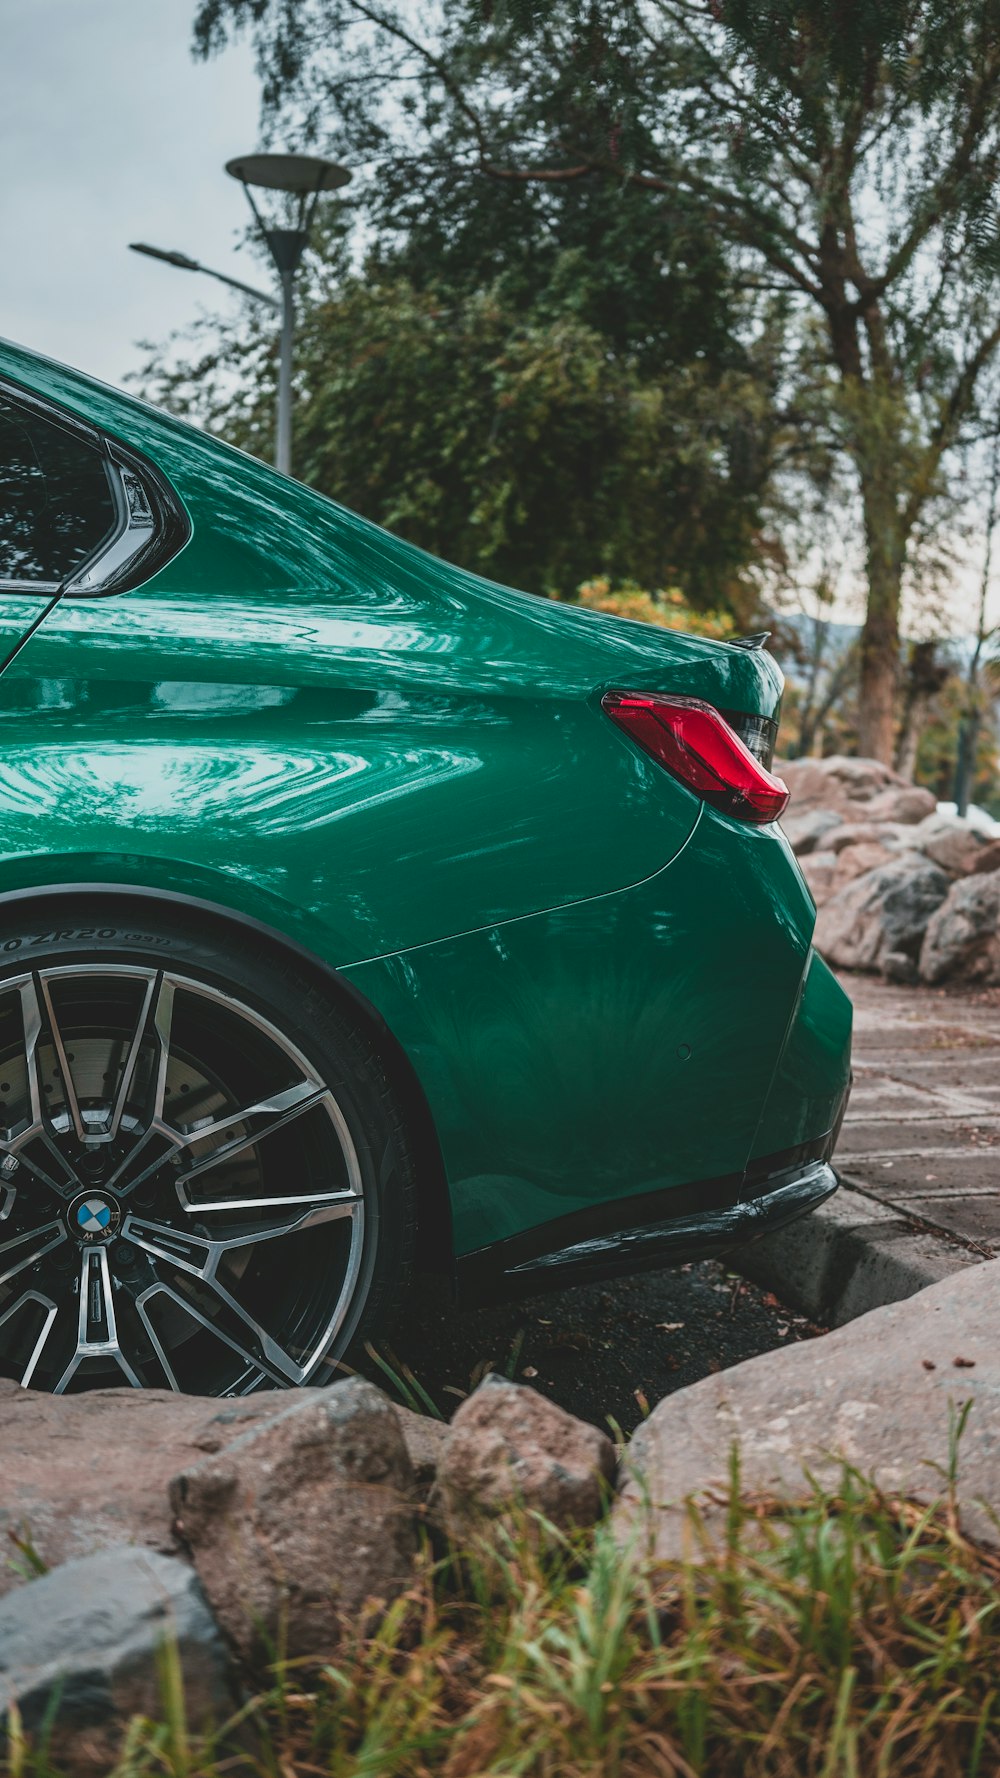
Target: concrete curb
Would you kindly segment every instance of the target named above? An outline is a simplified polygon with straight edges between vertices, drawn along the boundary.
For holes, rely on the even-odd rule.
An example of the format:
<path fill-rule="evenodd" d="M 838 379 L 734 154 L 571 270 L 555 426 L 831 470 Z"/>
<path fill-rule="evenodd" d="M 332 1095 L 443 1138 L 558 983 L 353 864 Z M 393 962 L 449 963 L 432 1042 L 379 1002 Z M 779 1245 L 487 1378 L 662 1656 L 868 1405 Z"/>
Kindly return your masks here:
<path fill-rule="evenodd" d="M 842 1179 L 841 1189 L 816 1211 L 780 1231 L 736 1251 L 730 1261 L 736 1271 L 777 1295 L 794 1310 L 827 1326 L 841 1326 L 872 1309 L 908 1297 L 946 1277 L 983 1262 L 985 1256 L 964 1243 L 931 1230 L 869 1196 L 859 1182 Z"/>

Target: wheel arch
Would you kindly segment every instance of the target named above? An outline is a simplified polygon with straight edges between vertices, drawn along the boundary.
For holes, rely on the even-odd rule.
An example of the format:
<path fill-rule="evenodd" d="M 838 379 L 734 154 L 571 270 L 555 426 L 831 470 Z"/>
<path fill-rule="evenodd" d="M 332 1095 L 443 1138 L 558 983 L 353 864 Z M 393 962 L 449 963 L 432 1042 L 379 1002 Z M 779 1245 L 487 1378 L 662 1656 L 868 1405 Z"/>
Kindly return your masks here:
<path fill-rule="evenodd" d="M 413 1063 L 381 1014 L 353 984 L 312 949 L 266 922 L 203 897 L 135 884 L 80 880 L 0 892 L 0 913 L 15 907 L 30 908 L 33 915 L 43 915 L 47 909 L 57 919 L 69 904 L 99 904 L 104 920 L 110 907 L 132 913 L 153 908 L 211 925 L 221 933 L 249 935 L 266 946 L 273 956 L 295 964 L 314 980 L 320 990 L 349 1009 L 360 1022 L 378 1050 L 392 1088 L 402 1107 L 414 1153 L 417 1188 L 417 1270 L 444 1273 L 453 1281 L 455 1272 L 451 1201 L 442 1154 L 431 1109 Z"/>

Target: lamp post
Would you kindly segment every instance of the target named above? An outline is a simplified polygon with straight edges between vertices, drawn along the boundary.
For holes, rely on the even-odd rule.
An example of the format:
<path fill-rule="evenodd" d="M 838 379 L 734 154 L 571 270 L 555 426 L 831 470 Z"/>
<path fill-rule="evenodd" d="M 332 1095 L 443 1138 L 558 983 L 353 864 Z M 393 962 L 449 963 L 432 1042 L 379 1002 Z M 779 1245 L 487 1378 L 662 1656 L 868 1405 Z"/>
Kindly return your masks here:
<path fill-rule="evenodd" d="M 242 183 L 259 233 L 270 254 L 279 276 L 282 294 L 275 462 L 280 471 L 291 474 L 291 424 L 292 364 L 295 318 L 294 277 L 307 247 L 320 194 L 345 186 L 351 176 L 348 170 L 324 158 L 298 154 L 256 154 L 229 160 L 225 171 Z M 254 197 L 254 188 L 285 193 L 296 199 L 292 226 L 275 226 L 266 222 Z"/>
<path fill-rule="evenodd" d="M 281 306 L 279 300 L 270 294 L 261 291 L 227 275 L 206 266 L 179 251 L 161 249 L 146 243 L 133 242 L 129 244 L 130 250 L 192 272 L 197 271 L 214 278 L 234 288 L 277 311 Z"/>
<path fill-rule="evenodd" d="M 255 154 L 228 161 L 225 171 L 242 183 L 259 233 L 277 269 L 281 287 L 280 299 L 206 266 L 179 251 L 166 250 L 144 243 L 129 243 L 132 250 L 188 271 L 202 272 L 281 313 L 275 464 L 282 473 L 291 474 L 292 411 L 292 367 L 295 319 L 294 278 L 308 243 L 320 195 L 343 186 L 352 178 L 349 170 L 321 157 L 296 154 Z M 289 194 L 296 200 L 291 226 L 272 226 L 263 218 L 251 187 Z"/>

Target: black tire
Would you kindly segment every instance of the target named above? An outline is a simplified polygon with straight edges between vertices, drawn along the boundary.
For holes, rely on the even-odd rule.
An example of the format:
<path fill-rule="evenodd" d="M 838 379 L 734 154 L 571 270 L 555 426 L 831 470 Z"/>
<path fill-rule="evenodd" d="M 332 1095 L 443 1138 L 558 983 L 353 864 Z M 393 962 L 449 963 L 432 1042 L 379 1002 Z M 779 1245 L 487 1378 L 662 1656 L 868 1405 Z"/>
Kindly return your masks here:
<path fill-rule="evenodd" d="M 236 929 L 160 912 L 128 919 L 123 909 L 82 902 L 53 928 L 17 910 L 0 924 L 0 1373 L 32 1387 L 58 1390 L 132 1384 L 219 1395 L 333 1380 L 339 1363 L 385 1327 L 408 1283 L 414 1241 L 416 1188 L 404 1121 L 371 1037 L 353 1009 L 290 958 Z"/>

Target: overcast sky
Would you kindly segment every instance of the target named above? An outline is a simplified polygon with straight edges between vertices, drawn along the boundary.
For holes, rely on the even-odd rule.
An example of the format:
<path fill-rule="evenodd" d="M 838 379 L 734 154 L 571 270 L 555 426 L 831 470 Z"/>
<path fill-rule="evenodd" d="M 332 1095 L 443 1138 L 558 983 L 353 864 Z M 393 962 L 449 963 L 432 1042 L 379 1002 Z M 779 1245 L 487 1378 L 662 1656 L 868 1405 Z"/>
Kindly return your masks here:
<path fill-rule="evenodd" d="M 24 344 L 115 384 L 141 361 L 137 340 L 159 340 L 198 314 L 240 300 L 214 281 L 129 253 L 132 239 L 177 249 L 252 284 L 266 281 L 267 273 L 248 251 L 235 251 L 247 214 L 244 193 L 223 171 L 224 161 L 258 145 L 258 91 L 249 50 L 244 44 L 205 64 L 191 59 L 190 44 L 194 0 L 0 0 L 0 239 L 0 336 Z"/>

